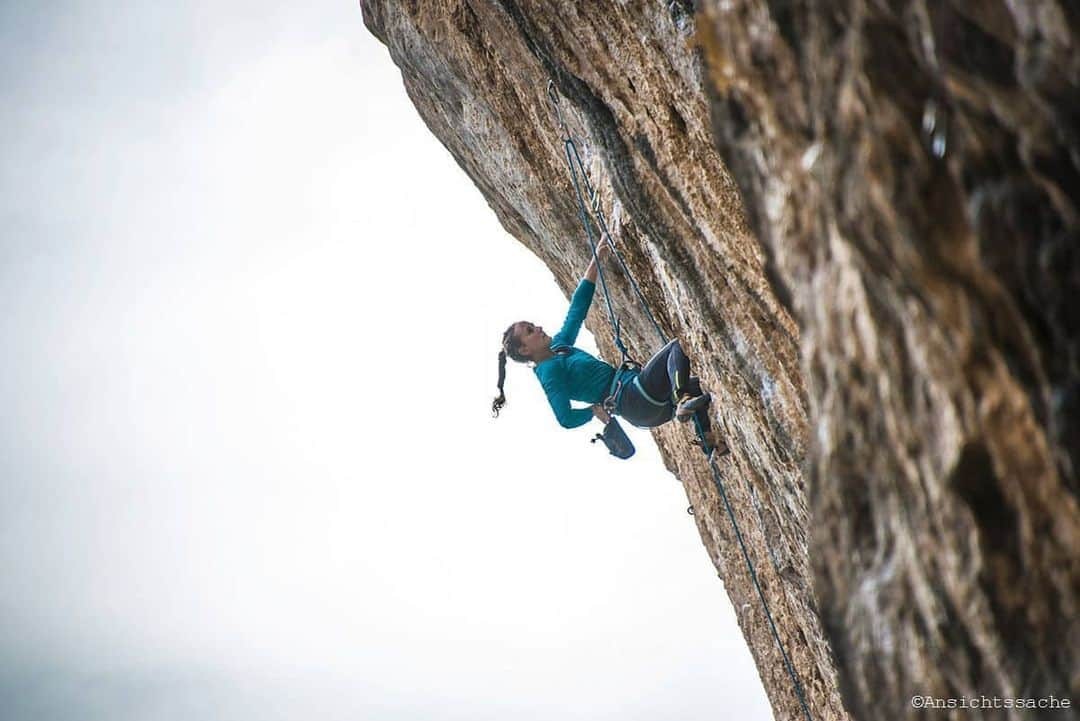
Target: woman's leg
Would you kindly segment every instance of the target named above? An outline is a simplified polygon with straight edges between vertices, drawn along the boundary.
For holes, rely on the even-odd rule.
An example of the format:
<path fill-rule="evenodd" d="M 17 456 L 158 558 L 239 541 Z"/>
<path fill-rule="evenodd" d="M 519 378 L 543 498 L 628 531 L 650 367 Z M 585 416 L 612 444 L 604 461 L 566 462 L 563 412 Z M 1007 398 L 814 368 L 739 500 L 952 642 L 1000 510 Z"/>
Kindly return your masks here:
<path fill-rule="evenodd" d="M 669 402 L 675 406 L 683 396 L 693 399 L 693 411 L 685 413 L 685 418 L 695 417 L 705 433 L 709 433 L 711 429 L 711 422 L 708 411 L 709 401 L 701 386 L 698 378 L 690 375 L 690 363 L 677 339 L 673 339 L 652 357 L 641 370 L 639 381 L 644 391 L 653 399 L 660 402 Z M 626 407 L 634 407 L 638 406 L 635 389 L 628 389 Z"/>
<path fill-rule="evenodd" d="M 643 387 L 649 395 L 658 400 L 671 400 L 676 403 L 680 396 L 686 394 L 692 396 L 701 395 L 700 385 L 693 383 L 690 374 L 690 363 L 677 339 L 673 339 L 655 354 L 642 368 L 640 379 Z"/>
<path fill-rule="evenodd" d="M 722 456 L 728 453 L 729 449 L 725 441 L 718 432 L 714 432 L 709 413 L 709 403 L 699 407 L 693 412 L 693 416 L 697 421 L 706 439 L 706 443 L 710 449 L 717 451 L 718 455 Z M 704 396 L 705 392 L 700 385 L 700 381 L 697 377 L 691 376 L 685 386 L 685 392 L 692 397 Z"/>
<path fill-rule="evenodd" d="M 659 416 L 654 404 L 647 399 L 641 398 L 637 388 L 631 385 L 624 391 L 622 399 L 622 415 L 637 427 L 654 427 L 670 420 L 671 409 L 682 395 L 694 399 L 692 412 L 686 415 L 687 420 L 691 416 L 696 419 L 710 449 L 716 449 L 723 455 L 728 452 L 727 446 L 713 431 L 708 409 L 709 399 L 702 389 L 698 378 L 690 375 L 690 363 L 677 340 L 672 340 L 659 351 L 645 364 L 638 378 L 642 388 L 654 401 L 666 402 L 668 410 Z"/>
<path fill-rule="evenodd" d="M 673 401 L 677 404 L 676 416 L 679 420 L 686 421 L 692 416 L 697 417 L 702 425 L 703 429 L 708 430 L 708 419 L 707 408 L 710 402 L 709 394 L 704 393 L 697 378 L 690 376 L 690 362 L 678 343 L 673 341 L 667 356 L 667 368 Z"/>
<path fill-rule="evenodd" d="M 640 376 L 637 383 L 632 381 L 621 390 L 618 412 L 621 416 L 633 425 L 640 428 L 649 428 L 656 427 L 668 422 L 672 419 L 674 408 L 669 399 L 660 400 L 653 398 L 650 393 L 647 398 L 644 390 L 640 385 Z"/>
<path fill-rule="evenodd" d="M 729 451 L 727 444 L 719 434 L 713 431 L 709 410 L 709 404 L 705 403 L 696 408 L 692 415 L 696 420 L 705 438 L 705 442 L 709 451 L 716 450 L 719 456 L 726 455 Z M 690 377 L 685 387 L 685 392 L 690 396 L 695 398 L 705 395 L 697 377 Z"/>
<path fill-rule="evenodd" d="M 677 340 L 672 340 L 662 348 L 643 366 L 639 378 L 641 384 L 646 393 L 654 399 L 661 402 L 671 401 L 676 397 L 673 393 L 674 388 L 669 369 L 672 365 L 672 356 L 677 350 L 677 355 L 685 359 Z M 689 366 L 687 360 L 687 376 Z"/>
<path fill-rule="evenodd" d="M 676 401 L 689 390 L 687 386 L 690 379 L 690 362 L 676 339 L 668 344 L 670 348 L 667 360 L 667 369 L 672 397 Z M 700 387 L 698 393 L 689 395 L 700 395 Z"/>

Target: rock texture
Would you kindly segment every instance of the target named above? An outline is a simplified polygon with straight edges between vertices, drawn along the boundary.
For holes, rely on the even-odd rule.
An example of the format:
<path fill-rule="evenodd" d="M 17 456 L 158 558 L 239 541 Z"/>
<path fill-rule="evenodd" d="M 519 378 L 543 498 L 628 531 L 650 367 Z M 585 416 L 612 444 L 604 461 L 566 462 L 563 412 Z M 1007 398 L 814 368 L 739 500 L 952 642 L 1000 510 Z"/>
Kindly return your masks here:
<path fill-rule="evenodd" d="M 1080 695 L 1080 183 L 1080 9 L 1065 0 L 951 0 L 907 2 L 756 0 L 591 3 L 511 0 L 362 1 L 365 24 L 387 47 L 421 116 L 480 189 L 505 227 L 548 265 L 566 292 L 588 260 L 559 134 L 545 90 L 552 79 L 616 239 L 666 332 L 682 339 L 716 398 L 715 415 L 734 452 L 722 465 L 727 488 L 782 638 L 801 680 L 814 718 L 1041 718 L 1045 712 L 1022 709 L 922 711 L 910 705 L 911 696 L 1070 697 L 1074 706 L 1054 717 L 1077 718 Z M 705 462 L 684 428 L 664 427 L 654 434 L 670 469 L 685 485 L 706 548 L 721 574 L 779 720 L 803 718 Z M 638 357 L 648 357 L 655 340 L 624 279 L 612 277 L 627 342 Z M 588 319 L 608 359 L 618 358 L 599 308 Z"/>

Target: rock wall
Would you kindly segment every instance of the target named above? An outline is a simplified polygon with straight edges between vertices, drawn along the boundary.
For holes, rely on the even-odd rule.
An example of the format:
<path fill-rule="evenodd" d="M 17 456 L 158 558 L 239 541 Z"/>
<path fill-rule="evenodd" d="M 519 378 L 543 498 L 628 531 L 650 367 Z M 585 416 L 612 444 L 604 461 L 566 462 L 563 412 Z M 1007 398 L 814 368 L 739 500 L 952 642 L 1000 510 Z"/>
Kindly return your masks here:
<path fill-rule="evenodd" d="M 1062 1 L 838 2 L 739 0 L 595 3 L 510 0 L 362 0 L 365 25 L 387 46 L 418 112 L 484 194 L 505 228 L 540 257 L 568 293 L 589 258 L 546 87 L 552 81 L 619 245 L 666 333 L 681 338 L 715 397 L 714 415 L 734 451 L 720 467 L 779 631 L 817 719 L 964 718 L 973 711 L 919 711 L 911 696 L 1059 696 L 1080 700 L 1080 481 L 1080 216 L 1080 56 L 1077 5 Z M 707 550 L 726 585 L 778 719 L 803 718 L 703 457 L 685 427 L 654 432 L 667 466 L 683 481 Z M 624 279 L 611 274 L 626 339 L 636 357 L 647 357 L 656 342 Z M 608 359 L 617 358 L 601 308 L 587 320 Z M 1036 718 L 1035 710 L 982 711 L 983 718 Z"/>

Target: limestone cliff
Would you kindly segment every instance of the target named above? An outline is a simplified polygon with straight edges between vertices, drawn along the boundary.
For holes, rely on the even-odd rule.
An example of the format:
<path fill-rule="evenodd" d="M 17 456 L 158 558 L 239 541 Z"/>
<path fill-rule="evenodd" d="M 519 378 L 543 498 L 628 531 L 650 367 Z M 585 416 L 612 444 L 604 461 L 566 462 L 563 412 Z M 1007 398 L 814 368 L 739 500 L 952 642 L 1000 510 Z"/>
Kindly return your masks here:
<path fill-rule="evenodd" d="M 910 696 L 1072 696 L 1074 705 L 1080 702 L 1080 301 L 1080 10 L 1065 0 L 907 2 L 756 0 L 591 3 L 512 0 L 362 0 L 364 23 L 387 47 L 421 116 L 483 193 L 505 228 L 541 258 L 568 292 L 588 259 L 558 131 L 545 90 L 552 79 L 620 247 L 666 332 L 682 340 L 716 399 L 715 418 L 734 451 L 721 467 L 779 630 L 817 719 L 968 718 L 973 711 L 918 711 Z M 723 578 L 778 719 L 803 718 L 703 457 L 684 428 L 664 427 L 654 434 L 668 466 L 684 483 L 705 546 Z M 637 357 L 648 357 L 654 338 L 624 279 L 614 277 L 625 337 Z M 588 319 L 608 359 L 617 358 L 601 310 Z M 1039 711 L 975 711 L 984 718 L 1035 718 Z"/>

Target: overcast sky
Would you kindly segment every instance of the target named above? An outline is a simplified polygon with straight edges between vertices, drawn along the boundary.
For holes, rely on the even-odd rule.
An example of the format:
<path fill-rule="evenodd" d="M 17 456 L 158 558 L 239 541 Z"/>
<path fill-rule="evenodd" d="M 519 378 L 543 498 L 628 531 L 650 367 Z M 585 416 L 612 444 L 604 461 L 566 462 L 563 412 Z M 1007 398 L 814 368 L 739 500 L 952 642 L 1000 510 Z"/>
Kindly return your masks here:
<path fill-rule="evenodd" d="M 6 721 L 187 719 L 614 719 L 769 719 L 770 712 L 726 594 L 697 535 L 682 488 L 664 469 L 647 433 L 634 433 L 640 454 L 623 464 L 587 442 L 595 427 L 566 432 L 557 425 L 529 369 L 510 367 L 507 408 L 497 422 L 489 416 L 500 332 L 522 317 L 556 328 L 567 306 L 549 271 L 501 228 L 480 194 L 417 117 L 386 50 L 365 30 L 355 1 L 315 6 L 258 2 L 0 3 L 0 220 L 0 404 L 0 714 Z"/>

